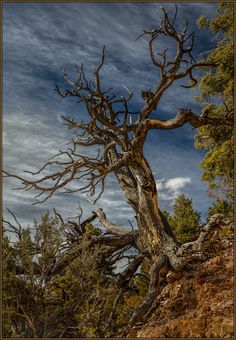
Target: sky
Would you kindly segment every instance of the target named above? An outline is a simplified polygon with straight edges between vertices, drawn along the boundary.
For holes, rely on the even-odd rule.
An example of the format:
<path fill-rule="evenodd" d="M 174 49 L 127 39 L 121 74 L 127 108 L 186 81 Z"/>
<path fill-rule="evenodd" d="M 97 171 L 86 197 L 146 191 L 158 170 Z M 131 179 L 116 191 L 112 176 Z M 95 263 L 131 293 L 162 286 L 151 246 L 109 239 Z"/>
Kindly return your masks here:
<path fill-rule="evenodd" d="M 86 71 L 89 75 L 94 65 L 98 65 L 102 47 L 106 46 L 105 66 L 102 72 L 102 81 L 105 89 L 112 85 L 113 92 L 122 93 L 124 85 L 134 92 L 132 108 L 135 112 L 142 107 L 141 90 L 152 88 L 157 80 L 157 71 L 151 64 L 148 52 L 146 38 L 135 40 L 143 30 L 151 30 L 157 27 L 159 22 L 161 5 L 170 13 L 174 13 L 174 4 L 168 3 L 12 3 L 3 3 L 3 169 L 22 176 L 24 170 L 36 171 L 61 148 L 65 148 L 70 139 L 70 134 L 62 123 L 61 116 L 66 115 L 81 119 L 86 115 L 74 100 L 60 98 L 53 89 L 55 84 L 63 85 L 63 69 L 73 76 L 74 66 L 83 62 Z M 156 130 L 149 133 L 144 150 L 154 174 L 158 190 L 160 208 L 171 212 L 175 198 L 181 193 L 192 199 L 194 208 L 201 212 L 202 220 L 206 217 L 208 206 L 212 203 L 208 197 L 207 184 L 200 181 L 201 171 L 198 167 L 204 156 L 204 151 L 194 149 L 194 131 L 188 125 L 168 132 Z M 66 218 L 77 215 L 79 203 L 84 211 L 84 218 L 97 208 L 102 207 L 109 219 L 122 226 L 129 225 L 128 220 L 133 220 L 134 213 L 121 192 L 114 176 L 109 175 L 106 181 L 106 190 L 94 208 L 85 196 L 77 193 L 73 195 L 57 191 L 49 200 L 42 204 L 33 205 L 35 192 L 11 190 L 20 184 L 12 179 L 4 179 L 3 198 L 4 218 L 10 220 L 7 208 L 14 212 L 22 225 L 30 225 L 34 219 L 39 220 L 41 214 L 54 208 Z M 177 28 L 183 27 L 183 17 L 188 17 L 190 31 L 196 30 L 196 41 L 193 53 L 196 58 L 201 58 L 204 53 L 215 47 L 215 40 L 210 32 L 197 29 L 196 19 L 203 14 L 210 18 L 214 15 L 216 7 L 215 3 L 179 3 L 178 8 L 179 16 L 176 22 Z M 199 114 L 202 107 L 193 100 L 197 92 L 191 89 L 183 89 L 178 82 L 163 97 L 158 108 L 158 113 L 162 117 L 173 117 L 181 107 L 187 107 Z M 167 47 L 171 48 L 168 43 L 159 40 L 157 45 L 160 52 Z"/>

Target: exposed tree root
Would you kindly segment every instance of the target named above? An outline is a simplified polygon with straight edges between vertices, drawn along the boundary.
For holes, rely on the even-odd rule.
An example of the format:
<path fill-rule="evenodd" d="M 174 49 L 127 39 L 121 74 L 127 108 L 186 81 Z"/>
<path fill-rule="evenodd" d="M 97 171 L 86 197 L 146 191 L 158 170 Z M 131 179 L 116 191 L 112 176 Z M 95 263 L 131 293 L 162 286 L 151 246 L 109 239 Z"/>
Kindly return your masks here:
<path fill-rule="evenodd" d="M 135 309 L 126 329 L 119 335 L 122 337 L 127 336 L 132 327 L 141 321 L 141 322 L 147 319 L 155 309 L 158 304 L 158 294 L 160 279 L 160 272 L 170 264 L 170 270 L 175 271 L 181 271 L 191 260 L 205 260 L 207 257 L 205 251 L 211 247 L 214 242 L 216 242 L 219 237 L 219 229 L 223 226 L 227 226 L 232 230 L 232 221 L 221 214 L 216 214 L 211 217 L 209 222 L 205 225 L 200 234 L 199 238 L 195 241 L 184 244 L 177 250 L 176 254 L 170 253 L 171 256 L 162 254 L 155 263 L 151 266 L 149 291 L 144 300 L 139 307 Z"/>
<path fill-rule="evenodd" d="M 185 265 L 191 261 L 196 260 L 206 260 L 206 250 L 213 246 L 211 245 L 218 240 L 219 236 L 219 231 L 221 227 L 226 226 L 232 229 L 232 223 L 233 223 L 231 219 L 227 218 L 222 214 L 216 214 L 210 217 L 210 221 L 203 227 L 201 232 L 197 240 L 183 244 L 175 253 L 168 254 L 169 261 L 172 268 L 176 271 L 180 271 Z"/>
<path fill-rule="evenodd" d="M 144 300 L 140 305 L 134 312 L 128 324 L 128 326 L 122 334 L 122 336 L 126 336 L 132 327 L 142 319 L 149 310 L 157 295 L 158 294 L 160 278 L 160 274 L 161 270 L 165 267 L 167 256 L 163 255 L 161 255 L 156 262 L 152 265 L 150 273 L 150 281 L 148 294 L 146 296 Z"/>

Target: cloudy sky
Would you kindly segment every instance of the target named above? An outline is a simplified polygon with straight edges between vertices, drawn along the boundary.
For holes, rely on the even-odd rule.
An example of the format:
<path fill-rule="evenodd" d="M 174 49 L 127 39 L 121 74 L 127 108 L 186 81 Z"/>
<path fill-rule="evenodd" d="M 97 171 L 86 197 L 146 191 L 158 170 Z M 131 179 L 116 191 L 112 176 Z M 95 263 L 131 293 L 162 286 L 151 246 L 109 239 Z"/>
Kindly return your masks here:
<path fill-rule="evenodd" d="M 174 12 L 174 4 L 146 3 L 3 3 L 3 107 L 4 169 L 19 174 L 24 170 L 37 170 L 52 156 L 71 139 L 61 120 L 61 115 L 70 115 L 77 118 L 84 114 L 73 100 L 60 99 L 53 89 L 55 84 L 63 84 L 62 68 L 73 74 L 75 64 L 84 63 L 86 72 L 90 74 L 93 66 L 98 64 L 102 46 L 106 45 L 106 60 L 102 75 L 104 87 L 112 85 L 114 92 L 121 93 L 123 84 L 135 93 L 132 108 L 136 111 L 142 107 L 141 90 L 153 87 L 157 79 L 157 73 L 150 62 L 145 38 L 134 41 L 143 30 L 151 30 L 158 26 L 160 15 L 160 5 L 164 6 L 168 12 Z M 145 148 L 145 154 L 154 172 L 159 192 L 160 207 L 171 211 L 174 199 L 182 192 L 193 200 L 194 207 L 198 209 L 205 218 L 210 201 L 207 195 L 207 186 L 200 181 L 201 172 L 198 166 L 204 155 L 203 151 L 195 150 L 193 144 L 193 131 L 189 125 L 172 131 L 153 131 L 149 134 Z M 30 224 L 34 218 L 38 219 L 42 213 L 55 207 L 64 217 L 75 216 L 80 202 L 86 217 L 94 208 L 85 197 L 78 194 L 72 196 L 59 192 L 43 204 L 32 206 L 34 192 L 12 191 L 20 183 L 8 178 L 4 183 L 4 215 L 8 217 L 6 208 L 12 210 L 23 224 Z M 206 3 L 178 3 L 179 17 L 176 27 L 183 28 L 183 17 L 188 16 L 190 31 L 197 30 L 194 52 L 195 58 L 201 58 L 205 52 L 215 46 L 215 42 L 211 34 L 197 29 L 196 20 L 203 13 L 209 18 L 215 14 L 216 4 Z M 113 176 L 108 176 L 106 190 L 102 198 L 97 202 L 96 207 L 102 207 L 109 218 L 121 225 L 127 225 L 127 221 L 133 217 L 133 212 L 127 204 Z M 197 93 L 190 89 L 183 89 L 177 83 L 162 98 L 158 112 L 163 117 L 173 117 L 180 107 L 189 107 L 195 112 L 200 112 L 201 107 L 192 100 Z M 160 40 L 158 47 L 161 51 L 168 45 Z"/>

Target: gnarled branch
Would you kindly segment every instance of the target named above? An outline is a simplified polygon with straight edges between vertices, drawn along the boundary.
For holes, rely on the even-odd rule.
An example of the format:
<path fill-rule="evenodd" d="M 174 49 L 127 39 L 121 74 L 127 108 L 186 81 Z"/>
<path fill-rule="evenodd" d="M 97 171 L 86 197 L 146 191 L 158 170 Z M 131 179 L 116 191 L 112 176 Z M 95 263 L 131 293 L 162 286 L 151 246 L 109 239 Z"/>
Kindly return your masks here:
<path fill-rule="evenodd" d="M 104 227 L 108 229 L 110 233 L 114 234 L 115 235 L 124 235 L 130 232 L 130 231 L 128 228 L 120 227 L 114 224 L 106 219 L 106 216 L 102 209 L 100 209 L 95 212 L 95 213 Z"/>
<path fill-rule="evenodd" d="M 223 226 L 227 226 L 230 228 L 233 222 L 233 221 L 227 218 L 222 214 L 216 214 L 210 217 L 210 221 L 203 227 L 201 232 L 197 240 L 192 242 L 186 243 L 179 247 L 176 253 L 169 256 L 169 260 L 172 267 L 176 270 L 180 270 L 189 262 L 193 260 L 202 260 L 206 259 L 205 251 L 218 239 L 219 229 Z"/>
<path fill-rule="evenodd" d="M 163 15 L 160 27 L 156 28 L 151 31 L 144 31 L 137 39 L 145 35 L 150 36 L 149 42 L 148 42 L 150 57 L 153 65 L 160 70 L 160 79 L 154 91 L 152 91 L 153 95 L 147 99 L 145 104 L 140 114 L 141 118 L 139 125 L 136 128 L 136 134 L 142 126 L 142 121 L 150 115 L 152 111 L 156 109 L 159 102 L 163 94 L 172 84 L 176 80 L 189 76 L 192 82 L 190 86 L 183 85 L 183 87 L 192 87 L 197 83 L 197 79 L 193 77 L 192 69 L 203 67 L 212 67 L 217 66 L 214 63 L 196 62 L 191 54 L 194 46 L 195 31 L 189 34 L 187 33 L 188 27 L 188 23 L 186 20 L 185 26 L 182 32 L 178 32 L 174 26 L 177 14 L 177 10 L 171 20 L 170 15 L 162 8 Z M 162 36 L 171 38 L 176 44 L 176 54 L 174 60 L 168 60 L 167 49 L 166 49 L 161 53 L 157 53 L 162 57 L 162 61 L 158 61 L 155 55 L 154 48 L 154 43 L 160 35 Z M 186 45 L 190 40 L 190 45 L 186 47 Z M 187 65 L 187 69 L 183 66 Z"/>
<path fill-rule="evenodd" d="M 143 131 L 147 131 L 150 129 L 160 129 L 165 130 L 178 128 L 182 126 L 187 123 L 188 123 L 193 126 L 191 127 L 198 128 L 204 125 L 212 125 L 216 126 L 227 125 L 233 125 L 233 119 L 225 118 L 213 118 L 205 116 L 198 116 L 197 114 L 193 113 L 191 109 L 186 108 L 186 109 L 182 108 L 174 118 L 165 121 L 160 119 L 155 118 L 151 119 L 146 119 L 143 123 Z"/>

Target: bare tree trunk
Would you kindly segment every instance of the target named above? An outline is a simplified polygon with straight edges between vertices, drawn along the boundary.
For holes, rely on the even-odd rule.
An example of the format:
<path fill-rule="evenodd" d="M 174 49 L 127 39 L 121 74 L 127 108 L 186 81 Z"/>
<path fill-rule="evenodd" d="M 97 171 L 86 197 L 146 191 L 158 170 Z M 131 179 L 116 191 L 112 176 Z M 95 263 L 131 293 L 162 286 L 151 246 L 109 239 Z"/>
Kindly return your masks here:
<path fill-rule="evenodd" d="M 134 209 L 136 214 L 137 222 L 139 231 L 137 244 L 138 248 L 149 260 L 151 265 L 149 290 L 144 300 L 138 308 L 134 310 L 133 314 L 126 328 L 120 336 L 126 336 L 131 328 L 145 317 L 148 313 L 158 295 L 160 276 L 160 272 L 165 268 L 171 269 L 175 271 L 181 270 L 186 264 L 192 260 L 204 260 L 205 256 L 204 251 L 218 236 L 218 228 L 220 224 L 227 223 L 222 215 L 215 216 L 203 229 L 198 240 L 180 246 L 176 240 L 168 223 L 158 207 L 158 198 L 155 180 L 150 167 L 143 156 L 141 162 L 137 162 L 137 166 L 131 166 L 116 174 L 121 187 L 127 199 Z M 128 187 L 125 183 L 131 183 Z"/>
<path fill-rule="evenodd" d="M 158 207 L 158 198 L 155 179 L 154 178 L 150 166 L 143 156 L 140 161 L 134 166 L 124 169 L 124 168 L 116 173 L 120 186 L 128 201 L 135 210 L 139 232 L 139 241 L 140 251 L 146 254 L 151 259 L 153 263 L 157 260 L 158 256 L 163 253 L 166 254 L 171 250 L 177 251 L 178 246 L 172 231 L 166 220 Z M 132 183 L 128 186 L 126 183 Z"/>
<path fill-rule="evenodd" d="M 132 166 L 120 169 L 116 174 L 118 180 L 121 188 L 125 195 L 128 201 L 135 210 L 139 233 L 137 244 L 139 251 L 144 254 L 149 260 L 151 265 L 150 276 L 150 283 L 148 293 L 141 305 L 135 310 L 129 322 L 128 326 L 122 334 L 122 337 L 126 335 L 130 328 L 142 319 L 149 311 L 158 294 L 160 277 L 160 273 L 167 265 L 169 256 L 176 253 L 178 246 L 172 231 L 168 223 L 158 207 L 158 198 L 155 180 L 149 165 L 143 156 L 137 164 L 133 163 Z"/>
<path fill-rule="evenodd" d="M 174 25 L 177 14 L 177 10 L 172 18 L 162 8 L 162 20 L 160 26 L 151 31 L 144 31 L 138 38 L 145 36 L 149 37 L 148 45 L 151 62 L 159 71 L 158 81 L 150 91 L 142 91 L 144 105 L 138 113 L 138 118 L 135 123 L 132 118 L 137 116 L 128 105 L 134 93 L 126 89 L 127 94 L 118 98 L 101 86 L 100 71 L 104 64 L 105 52 L 105 46 L 102 50 L 101 60 L 94 73 L 96 79 L 91 81 L 87 79 L 82 65 L 78 69 L 78 78 L 76 82 L 69 78 L 65 71 L 64 78 L 69 87 L 61 91 L 57 84 L 55 89 L 62 98 L 69 97 L 74 97 L 81 103 L 85 104 L 90 118 L 89 122 L 77 121 L 69 117 L 63 117 L 67 126 L 75 132 L 76 138 L 73 137 L 71 147 L 66 151 L 61 151 L 53 157 L 37 172 L 25 171 L 32 176 L 42 174 L 49 168 L 55 168 L 50 174 L 47 173 L 36 179 L 29 179 L 4 171 L 4 177 L 14 177 L 23 183 L 21 189 L 28 190 L 33 189 L 39 193 L 35 196 L 42 199 L 36 203 L 47 201 L 57 191 L 71 183 L 76 183 L 75 189 L 67 188 L 67 192 L 79 192 L 88 193 L 91 197 L 95 195 L 97 187 L 101 188 L 94 202 L 98 200 L 104 190 L 105 177 L 110 173 L 115 173 L 121 188 L 128 202 L 134 210 L 137 219 L 138 231 L 129 232 L 107 220 L 105 214 L 100 209 L 75 229 L 79 236 L 83 238 L 87 223 L 98 217 L 100 221 L 109 231 L 113 236 L 94 236 L 90 241 L 88 246 L 92 247 L 98 244 L 105 246 L 105 250 L 97 260 L 97 265 L 105 265 L 111 258 L 117 260 L 121 254 L 131 247 L 135 247 L 139 252 L 138 256 L 120 276 L 118 282 L 122 287 L 129 283 L 131 276 L 141 263 L 143 256 L 149 260 L 151 267 L 151 281 L 148 293 L 144 301 L 136 311 L 130 321 L 130 327 L 134 324 L 148 312 L 158 292 L 159 274 L 164 267 L 177 271 L 182 269 L 188 262 L 194 259 L 204 259 L 204 252 L 217 237 L 217 228 L 227 222 L 222 215 L 215 215 L 203 229 L 198 240 L 179 246 L 168 224 L 158 206 L 158 198 L 155 180 L 149 165 L 143 155 L 144 144 L 148 133 L 151 129 L 166 130 L 178 128 L 188 123 L 195 129 L 205 125 L 220 126 L 232 126 L 234 120 L 226 114 L 219 118 L 213 118 L 206 115 L 197 115 L 188 108 L 180 108 L 173 119 L 163 120 L 151 117 L 152 112 L 156 110 L 163 95 L 173 82 L 178 81 L 187 77 L 192 81 L 192 85 L 181 85 L 186 88 L 194 86 L 197 82 L 193 74 L 193 70 L 204 67 L 216 67 L 217 65 L 194 60 L 191 53 L 194 45 L 194 33 L 189 34 L 187 20 L 183 32 L 177 32 Z M 176 46 L 175 58 L 169 57 L 166 48 L 157 60 L 154 44 L 160 36 L 172 39 Z M 60 258 L 50 272 L 49 278 L 61 271 L 81 252 L 81 243 L 78 248 L 74 248 Z M 99 146 L 99 151 L 96 157 L 80 155 L 79 146 L 89 147 Z M 78 180 L 82 180 L 82 185 L 77 187 Z M 59 158 L 64 156 L 64 162 Z"/>

